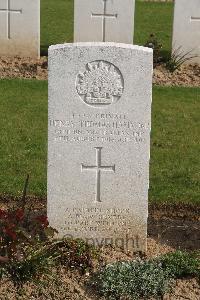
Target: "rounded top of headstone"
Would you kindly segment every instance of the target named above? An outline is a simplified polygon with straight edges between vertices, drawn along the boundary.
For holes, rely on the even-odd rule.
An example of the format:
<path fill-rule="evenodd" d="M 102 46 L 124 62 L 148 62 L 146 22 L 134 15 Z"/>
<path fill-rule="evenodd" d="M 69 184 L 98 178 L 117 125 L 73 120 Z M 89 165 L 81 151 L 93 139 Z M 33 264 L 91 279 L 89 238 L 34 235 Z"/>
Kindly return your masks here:
<path fill-rule="evenodd" d="M 49 47 L 49 51 L 74 47 L 98 47 L 107 48 L 112 47 L 126 49 L 138 51 L 144 52 L 153 53 L 153 50 L 150 48 L 142 46 L 135 45 L 129 44 L 120 43 L 108 42 L 81 42 L 77 43 L 69 43 L 52 45 Z"/>

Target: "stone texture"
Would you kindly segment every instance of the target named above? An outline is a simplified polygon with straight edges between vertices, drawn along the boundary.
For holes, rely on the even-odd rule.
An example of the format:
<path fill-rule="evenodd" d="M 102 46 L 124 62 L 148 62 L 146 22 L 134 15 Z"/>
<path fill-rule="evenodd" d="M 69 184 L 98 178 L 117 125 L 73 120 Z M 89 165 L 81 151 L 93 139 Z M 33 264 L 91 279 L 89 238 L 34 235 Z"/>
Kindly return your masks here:
<path fill-rule="evenodd" d="M 58 230 L 60 237 L 66 236 L 79 237 L 95 245 L 110 244 L 134 251 L 146 251 L 146 245 L 149 173 L 150 139 L 152 76 L 152 49 L 124 44 L 106 43 L 77 43 L 51 46 L 49 50 L 49 111 L 48 164 L 48 217 L 51 225 Z"/>
<path fill-rule="evenodd" d="M 75 0 L 75 4 L 74 29 L 74 38 L 75 42 L 114 42 L 131 44 L 133 43 L 134 25 L 134 16 L 135 0 Z"/>
<path fill-rule="evenodd" d="M 40 56 L 40 0 L 0 0 L 0 55 L 12 56 L 29 57 L 35 58 Z"/>
<path fill-rule="evenodd" d="M 191 61 L 186 62 L 191 64 L 191 62 L 200 64 L 200 0 L 176 0 L 175 3 L 174 14 L 173 37 L 173 49 L 174 51 L 180 47 L 181 47 L 180 52 L 186 53 L 192 50 L 192 53 L 188 56 L 195 55 L 199 56 L 195 58 Z"/>

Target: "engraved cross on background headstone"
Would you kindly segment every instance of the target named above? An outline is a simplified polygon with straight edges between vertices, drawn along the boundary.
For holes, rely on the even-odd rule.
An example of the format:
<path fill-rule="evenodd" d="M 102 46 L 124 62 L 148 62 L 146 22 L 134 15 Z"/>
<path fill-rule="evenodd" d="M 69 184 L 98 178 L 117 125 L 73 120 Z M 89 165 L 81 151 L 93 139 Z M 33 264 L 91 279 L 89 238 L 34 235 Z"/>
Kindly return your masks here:
<path fill-rule="evenodd" d="M 199 21 L 200 23 L 200 17 L 197 17 L 191 16 L 191 21 Z"/>
<path fill-rule="evenodd" d="M 18 13 L 22 14 L 22 9 L 16 10 L 9 8 L 11 7 L 10 2 L 12 0 L 7 0 L 7 8 L 3 9 L 4 8 L 0 8 L 0 13 L 4 12 L 7 13 L 7 38 L 10 39 L 11 39 L 11 13 L 16 13 L 20 14 Z"/>
<path fill-rule="evenodd" d="M 117 13 L 115 14 L 111 14 L 107 13 L 107 1 L 109 0 L 102 0 L 103 2 L 104 7 L 103 8 L 104 12 L 102 13 L 92 13 L 91 17 L 101 17 L 102 19 L 102 41 L 105 42 L 106 38 L 106 18 L 112 18 L 117 19 L 118 14 Z"/>
<path fill-rule="evenodd" d="M 115 172 L 115 165 L 111 166 L 102 166 L 101 163 L 101 153 L 102 147 L 95 147 L 96 151 L 96 166 L 87 166 L 83 164 L 81 165 L 81 169 L 82 171 L 86 170 L 91 171 L 96 171 L 96 195 L 95 202 L 101 202 L 101 195 L 100 197 L 101 191 L 101 171 L 110 171 Z"/>

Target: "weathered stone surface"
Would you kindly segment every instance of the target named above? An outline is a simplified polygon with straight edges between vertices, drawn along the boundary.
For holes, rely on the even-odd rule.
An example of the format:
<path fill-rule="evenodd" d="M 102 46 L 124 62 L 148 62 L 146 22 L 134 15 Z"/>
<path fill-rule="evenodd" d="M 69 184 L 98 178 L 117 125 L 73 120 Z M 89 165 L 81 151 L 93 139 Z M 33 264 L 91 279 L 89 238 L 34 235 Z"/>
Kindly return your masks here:
<path fill-rule="evenodd" d="M 134 16 L 135 0 L 75 0 L 75 5 L 74 12 L 75 10 L 74 23 L 74 38 L 75 42 L 112 42 L 133 44 L 134 24 Z"/>
<path fill-rule="evenodd" d="M 200 63 L 200 0 L 176 0 L 175 3 L 174 14 L 173 37 L 173 51 L 176 51 L 180 47 L 179 53 L 188 53 L 189 51 L 193 51 L 186 56 L 198 56 L 185 63 Z"/>
<path fill-rule="evenodd" d="M 40 0 L 0 0 L 0 55 L 12 56 L 29 57 L 39 57 L 40 53 Z"/>
<path fill-rule="evenodd" d="M 91 243 L 98 245 L 109 243 L 136 251 L 145 251 L 146 247 L 147 217 L 149 174 L 151 103 L 152 77 L 152 50 L 147 48 L 123 44 L 105 43 L 77 43 L 51 46 L 49 50 L 49 126 L 48 149 L 48 214 L 50 225 L 59 230 L 59 236 L 70 236 L 82 238 Z"/>

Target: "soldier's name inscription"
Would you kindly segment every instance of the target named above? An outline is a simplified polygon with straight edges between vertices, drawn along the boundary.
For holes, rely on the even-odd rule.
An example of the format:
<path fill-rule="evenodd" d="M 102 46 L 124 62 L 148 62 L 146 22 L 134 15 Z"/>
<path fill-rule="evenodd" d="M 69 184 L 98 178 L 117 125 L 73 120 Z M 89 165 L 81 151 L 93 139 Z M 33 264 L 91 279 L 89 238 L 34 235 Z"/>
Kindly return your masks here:
<path fill-rule="evenodd" d="M 129 120 L 127 114 L 98 113 L 96 114 L 82 114 L 72 113 L 68 118 L 64 120 L 58 119 L 49 119 L 49 126 L 54 128 L 54 140 L 62 142 L 86 142 L 90 141 L 99 142 L 135 142 L 140 143 L 145 141 L 145 134 L 148 134 L 149 128 L 149 124 L 145 124 L 141 122 L 134 122 Z"/>

